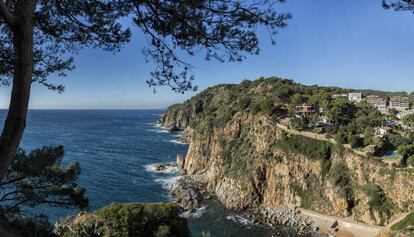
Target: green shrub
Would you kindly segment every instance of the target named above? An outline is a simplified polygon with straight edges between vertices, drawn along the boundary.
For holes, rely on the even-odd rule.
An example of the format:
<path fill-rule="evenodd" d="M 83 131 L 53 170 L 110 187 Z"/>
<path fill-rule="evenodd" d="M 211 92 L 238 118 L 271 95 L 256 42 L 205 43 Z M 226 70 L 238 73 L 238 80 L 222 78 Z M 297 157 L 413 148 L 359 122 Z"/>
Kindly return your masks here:
<path fill-rule="evenodd" d="M 414 167 L 414 155 L 409 157 L 408 156 L 407 163 L 409 166 Z"/>
<path fill-rule="evenodd" d="M 408 227 L 410 226 L 414 226 L 414 212 L 413 212 L 408 215 L 402 220 L 399 222 L 395 224 L 390 228 L 393 230 L 403 230 Z"/>
<path fill-rule="evenodd" d="M 328 142 L 316 140 L 308 138 L 298 135 L 293 135 L 289 136 L 283 136 L 276 141 L 276 146 L 280 149 L 286 152 L 291 152 L 301 154 L 311 159 L 319 160 L 321 165 L 322 175 L 325 176 L 329 171 L 331 164 L 330 158 L 332 153 L 333 145 Z"/>
<path fill-rule="evenodd" d="M 348 206 L 347 207 L 348 212 L 351 213 L 352 209 L 355 205 L 354 195 L 352 187 L 351 179 L 349 170 L 347 166 L 343 163 L 338 163 L 333 166 L 330 171 L 330 177 L 333 184 L 337 187 L 338 187 L 338 191 L 341 196 L 346 198 Z"/>
<path fill-rule="evenodd" d="M 340 131 L 336 133 L 335 137 L 335 141 L 339 144 L 347 144 L 348 142 L 348 138 L 346 134 L 344 132 Z"/>
<path fill-rule="evenodd" d="M 394 210 L 394 206 L 392 202 L 389 200 L 381 187 L 373 183 L 370 182 L 365 185 L 364 190 L 369 197 L 370 199 L 368 203 L 368 204 L 370 208 L 371 215 L 374 219 L 374 211 L 378 212 L 380 216 L 379 224 L 382 225 L 390 218 Z"/>
<path fill-rule="evenodd" d="M 351 146 L 354 150 L 356 148 L 362 147 L 364 143 L 363 144 L 363 139 L 360 137 L 356 135 L 351 135 L 349 139 L 349 142 Z"/>
<path fill-rule="evenodd" d="M 99 209 L 94 214 L 84 214 L 74 220 L 67 219 L 55 227 L 55 233 L 63 237 L 96 237 L 100 236 L 123 237 L 147 236 L 162 237 L 189 237 L 190 233 L 188 229 L 186 220 L 180 217 L 181 208 L 174 204 L 168 203 L 149 203 L 145 204 L 139 203 L 131 203 L 129 204 L 112 204 L 106 207 Z"/>

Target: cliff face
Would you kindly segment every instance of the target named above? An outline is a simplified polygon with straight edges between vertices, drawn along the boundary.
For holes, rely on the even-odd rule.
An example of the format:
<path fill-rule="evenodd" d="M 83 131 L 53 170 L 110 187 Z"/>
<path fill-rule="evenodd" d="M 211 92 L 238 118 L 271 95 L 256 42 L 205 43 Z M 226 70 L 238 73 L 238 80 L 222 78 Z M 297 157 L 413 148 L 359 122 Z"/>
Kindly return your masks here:
<path fill-rule="evenodd" d="M 180 105 L 168 110 L 160 121 L 163 126 L 175 125 L 185 129 L 186 139 L 190 144 L 184 165 L 184 173 L 196 180 L 206 184 L 208 191 L 212 192 L 227 208 L 242 209 L 250 207 L 272 207 L 296 205 L 326 214 L 344 217 L 351 217 L 356 220 L 373 224 L 386 224 L 402 211 L 414 210 L 414 177 L 410 172 L 393 168 L 373 158 L 361 157 L 352 151 L 328 142 L 315 140 L 298 135 L 289 134 L 275 126 L 274 118 L 247 110 L 239 109 L 228 116 L 213 112 L 205 113 L 209 106 L 216 103 L 214 96 L 203 101 L 203 96 L 198 96 Z M 209 92 L 212 94 L 223 93 L 225 87 L 218 87 Z M 279 106 L 276 111 L 283 111 L 283 106 Z M 224 108 L 215 107 L 219 111 Z M 240 98 L 235 104 L 240 104 Z M 198 107 L 193 104 L 203 105 Z"/>

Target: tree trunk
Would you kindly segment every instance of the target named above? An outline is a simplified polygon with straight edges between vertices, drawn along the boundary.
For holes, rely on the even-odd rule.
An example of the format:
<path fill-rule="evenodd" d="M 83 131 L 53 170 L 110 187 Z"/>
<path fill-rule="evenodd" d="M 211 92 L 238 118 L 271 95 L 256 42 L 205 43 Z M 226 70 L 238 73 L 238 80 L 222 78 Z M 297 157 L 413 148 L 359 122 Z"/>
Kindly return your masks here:
<path fill-rule="evenodd" d="M 34 20 L 34 16 L 36 1 L 34 0 L 17 1 L 15 14 L 17 18 L 16 24 L 12 28 L 15 58 L 15 63 L 13 75 L 13 83 L 11 97 L 8 112 L 0 138 L 0 177 L 3 177 L 9 166 L 15 158 L 15 155 L 20 143 L 26 124 L 26 118 L 28 109 L 33 69 L 33 42 Z"/>

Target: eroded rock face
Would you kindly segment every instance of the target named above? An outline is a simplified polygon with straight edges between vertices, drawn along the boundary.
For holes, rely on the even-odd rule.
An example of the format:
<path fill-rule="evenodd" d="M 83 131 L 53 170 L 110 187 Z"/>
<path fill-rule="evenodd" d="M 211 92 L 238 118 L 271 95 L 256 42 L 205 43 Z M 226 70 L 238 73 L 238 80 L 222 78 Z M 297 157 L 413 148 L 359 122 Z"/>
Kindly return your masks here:
<path fill-rule="evenodd" d="M 185 161 L 185 155 L 179 154 L 178 154 L 176 159 L 176 163 L 179 170 L 181 174 L 186 174 L 183 172 Z"/>
<path fill-rule="evenodd" d="M 226 207 L 241 210 L 253 207 L 260 207 L 267 208 L 296 205 L 326 214 L 344 217 L 351 217 L 355 220 L 373 224 L 387 224 L 398 212 L 414 210 L 414 189 L 408 188 L 414 186 L 414 178 L 410 173 L 402 170 L 394 170 L 390 167 L 372 158 L 361 157 L 349 150 L 333 146 L 327 167 L 323 167 L 322 162 L 301 150 L 286 150 L 277 143 L 286 136 L 285 132 L 276 127 L 272 121 L 265 116 L 253 115 L 247 112 L 238 112 L 227 122 L 223 128 L 195 129 L 190 125 L 192 117 L 182 115 L 175 109 L 172 116 L 168 111 L 162 120 L 168 121 L 180 118 L 184 120 L 175 122 L 185 126 L 186 141 L 190 143 L 189 149 L 182 167 L 182 172 L 198 182 L 203 183 L 209 193 L 214 194 Z M 376 203 L 368 188 L 374 186 L 374 191 L 385 197 L 386 203 Z M 345 168 L 347 174 L 343 177 L 337 177 L 337 173 Z M 346 187 L 341 187 L 341 178 L 346 178 Z"/>
<path fill-rule="evenodd" d="M 201 202 L 203 198 L 207 197 L 205 190 L 202 184 L 198 182 L 193 180 L 189 177 L 181 177 L 172 187 L 170 193 L 175 199 L 176 202 L 187 211 L 191 213 L 195 211 L 196 209 L 200 208 Z"/>

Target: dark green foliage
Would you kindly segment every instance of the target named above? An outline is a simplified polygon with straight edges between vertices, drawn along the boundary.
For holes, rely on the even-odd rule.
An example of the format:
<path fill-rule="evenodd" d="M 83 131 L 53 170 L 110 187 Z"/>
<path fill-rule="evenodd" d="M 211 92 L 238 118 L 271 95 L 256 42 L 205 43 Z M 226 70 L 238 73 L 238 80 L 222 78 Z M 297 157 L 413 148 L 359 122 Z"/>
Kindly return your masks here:
<path fill-rule="evenodd" d="M 403 145 L 412 143 L 413 140 L 410 139 L 406 137 L 399 134 L 387 134 L 386 136 L 387 142 L 391 144 L 393 147 L 398 148 L 398 147 Z"/>
<path fill-rule="evenodd" d="M 189 237 L 190 233 L 188 228 L 186 220 L 178 215 L 183 211 L 180 207 L 172 203 L 140 203 L 118 204 L 115 203 L 97 210 L 93 213 L 86 213 L 73 217 L 68 217 L 60 221 L 55 227 L 54 232 L 61 237 L 99 237 L 103 236 L 120 237 Z"/>
<path fill-rule="evenodd" d="M 293 128 L 299 130 L 304 130 L 306 129 L 308 124 L 309 124 L 309 119 L 307 117 L 303 117 L 297 118 L 295 117 L 293 120 Z"/>
<path fill-rule="evenodd" d="M 339 144 L 347 144 L 348 142 L 348 136 L 342 131 L 338 131 L 340 132 L 336 133 L 335 137 L 335 141 Z"/>
<path fill-rule="evenodd" d="M 374 129 L 371 127 L 369 127 L 365 129 L 363 134 L 364 138 L 363 141 L 364 139 L 364 146 L 366 146 L 374 143 Z"/>
<path fill-rule="evenodd" d="M 62 168 L 61 164 L 64 154 L 64 150 L 62 146 L 56 147 L 45 147 L 33 151 L 27 154 L 23 151 L 18 152 L 14 161 L 9 168 L 6 174 L 0 181 L 0 188 L 2 192 L 0 200 L 4 212 L 10 215 L 15 214 L 19 214 L 21 206 L 35 207 L 39 205 L 47 205 L 66 208 L 77 207 L 83 209 L 88 206 L 88 200 L 85 196 L 85 189 L 79 186 L 78 181 L 78 177 L 80 173 L 80 165 L 77 163 L 69 165 L 67 168 Z"/>
<path fill-rule="evenodd" d="M 245 95 L 244 95 L 239 98 L 237 103 L 238 105 L 239 110 L 243 110 L 249 107 L 249 106 L 251 102 L 251 98 Z"/>
<path fill-rule="evenodd" d="M 373 212 L 375 211 L 379 213 L 380 217 L 380 225 L 383 225 L 387 219 L 388 220 L 391 217 L 394 211 L 394 204 L 389 200 L 381 187 L 373 183 L 367 183 L 364 188 L 364 190 L 369 197 L 370 199 L 368 203 L 371 212 L 371 216 L 374 218 Z"/>
<path fill-rule="evenodd" d="M 248 135 L 248 130 L 242 129 L 238 138 L 229 142 L 223 150 L 222 159 L 223 159 L 222 168 L 223 166 L 223 171 L 227 176 L 237 178 L 241 178 L 252 171 L 254 167 L 254 160 L 259 158 L 262 154 L 258 154 L 253 146 L 251 141 Z"/>
<path fill-rule="evenodd" d="M 26 237 L 57 237 L 53 232 L 53 228 L 47 216 L 43 215 L 36 215 L 38 216 L 34 216 L 23 218 L 19 218 L 13 219 L 10 223 L 10 225 L 16 230 L 13 232 L 18 232 L 21 236 Z"/>
<path fill-rule="evenodd" d="M 400 145 L 397 150 L 398 153 L 402 156 L 401 163 L 402 166 L 406 166 L 408 158 L 414 155 L 414 144 L 403 144 L 405 145 Z"/>
<path fill-rule="evenodd" d="M 390 228 L 393 230 L 403 230 L 408 227 L 410 226 L 414 226 L 414 212 L 413 212 L 408 215 L 402 220 L 399 222 L 395 224 Z"/>
<path fill-rule="evenodd" d="M 318 177 L 314 174 L 307 174 L 306 179 L 305 177 L 306 183 L 306 187 L 302 188 L 296 183 L 292 183 L 291 185 L 293 192 L 301 198 L 301 207 L 307 209 L 312 210 L 316 210 L 320 208 L 325 208 L 330 204 L 324 195 L 324 190 L 323 183 L 320 183 Z"/>
<path fill-rule="evenodd" d="M 407 161 L 407 165 L 410 165 L 408 166 L 414 167 L 414 156 L 409 156 L 411 157 L 408 157 Z"/>
<path fill-rule="evenodd" d="M 311 159 L 319 160 L 321 165 L 322 171 L 324 177 L 329 171 L 331 164 L 330 160 L 333 148 L 333 146 L 331 143 L 322 141 L 315 140 L 301 136 L 295 135 L 290 136 L 285 136 L 277 140 L 276 144 L 278 148 L 286 152 L 298 153 L 303 155 Z"/>
<path fill-rule="evenodd" d="M 183 237 L 190 236 L 190 233 L 188 229 L 186 219 L 179 217 L 181 210 L 177 205 L 166 203 L 141 204 L 139 203 L 132 203 L 130 204 L 112 204 L 109 206 L 97 210 L 96 213 L 99 217 L 103 218 L 106 226 L 110 227 L 111 237 L 133 237 L 138 236 L 177 237 Z"/>
<path fill-rule="evenodd" d="M 333 124 L 337 124 L 341 125 L 346 124 L 351 121 L 354 117 L 357 110 L 356 106 L 352 103 L 345 99 L 337 99 L 332 101 L 331 107 L 328 111 L 328 115 L 331 120 L 335 123 Z"/>
<path fill-rule="evenodd" d="M 353 149 L 358 148 L 362 146 L 363 146 L 364 143 L 362 138 L 356 135 L 351 135 L 349 139 L 349 142 L 351 146 Z"/>
<path fill-rule="evenodd" d="M 338 163 L 333 166 L 330 171 L 329 175 L 332 182 L 337 188 L 338 186 L 338 191 L 340 195 L 346 198 L 348 206 L 347 207 L 348 213 L 352 214 L 352 209 L 355 205 L 354 195 L 352 187 L 351 179 L 349 170 L 347 166 L 343 163 Z"/>

